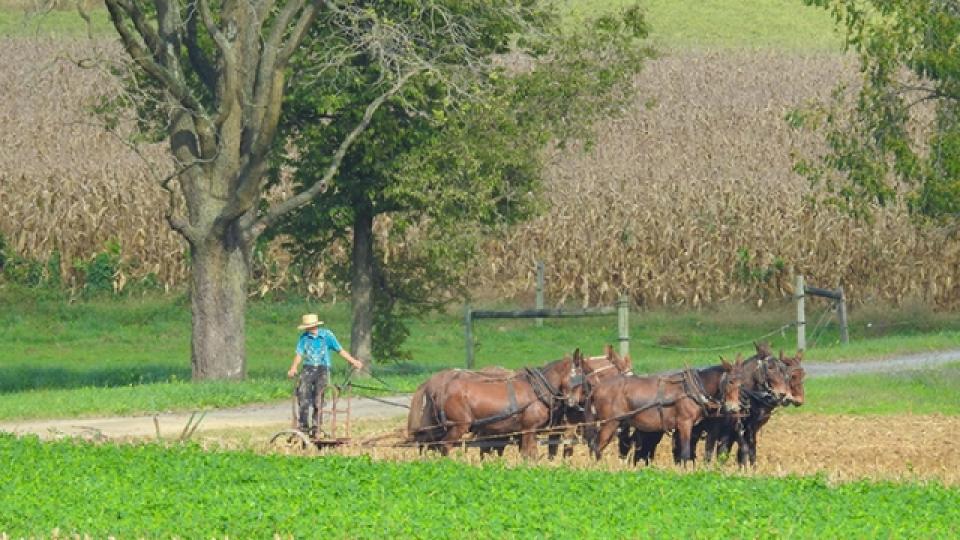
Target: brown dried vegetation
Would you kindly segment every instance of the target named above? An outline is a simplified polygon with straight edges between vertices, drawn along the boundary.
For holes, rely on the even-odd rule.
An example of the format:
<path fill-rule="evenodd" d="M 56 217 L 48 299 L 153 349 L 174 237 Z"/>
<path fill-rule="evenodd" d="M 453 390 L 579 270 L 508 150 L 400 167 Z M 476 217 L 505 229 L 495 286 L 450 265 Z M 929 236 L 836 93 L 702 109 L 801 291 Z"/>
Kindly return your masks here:
<path fill-rule="evenodd" d="M 761 433 L 758 442 L 758 461 L 755 470 L 740 470 L 733 459 L 724 464 L 698 462 L 694 467 L 683 468 L 673 464 L 669 438 L 660 443 L 653 467 L 684 472 L 703 470 L 720 470 L 732 474 L 772 476 L 823 474 L 834 483 L 866 478 L 896 481 L 938 480 L 947 485 L 960 485 L 960 448 L 954 436 L 960 425 L 960 418 L 935 415 L 908 415 L 862 416 L 804 414 L 782 414 L 774 416 Z M 545 459 L 545 447 L 541 448 L 539 464 L 550 466 L 568 466 L 619 471 L 634 470 L 633 466 L 619 459 L 614 444 L 607 450 L 599 464 L 588 453 L 585 445 L 577 445 L 572 458 L 550 462 Z M 217 444 L 235 448 L 254 446 L 268 452 L 301 453 L 269 447 L 262 442 L 269 436 L 266 431 L 254 432 L 220 432 L 207 439 L 207 444 Z M 348 446 L 332 451 L 344 455 L 369 455 L 378 459 L 399 460 L 417 459 L 418 451 L 412 448 L 387 448 L 388 443 L 397 439 L 384 438 L 376 447 Z M 388 434 L 392 428 L 403 424 L 403 419 L 392 421 L 359 422 L 353 432 L 355 440 L 375 439 L 377 434 Z M 478 450 L 472 449 L 466 452 L 453 452 L 453 458 L 476 464 L 481 462 Z M 501 458 L 514 466 L 524 461 L 513 446 Z M 697 450 L 702 454 L 702 443 Z"/>
<path fill-rule="evenodd" d="M 640 99 L 623 117 L 599 126 L 597 143 L 589 150 L 551 150 L 545 215 L 489 243 L 471 278 L 472 288 L 500 296 L 523 295 L 532 289 L 534 261 L 546 261 L 548 296 L 553 302 L 610 303 L 619 288 L 629 288 L 636 303 L 697 306 L 727 300 L 756 301 L 791 293 L 791 274 L 801 272 L 817 285 L 844 284 L 849 296 L 860 301 L 913 299 L 948 307 L 960 304 L 960 240 L 941 231 L 918 232 L 901 207 L 879 211 L 873 224 L 860 223 L 827 207 L 803 202 L 812 192 L 806 181 L 792 171 L 792 152 L 807 153 L 818 149 L 816 137 L 790 129 L 783 118 L 788 110 L 813 98 L 825 98 L 839 81 L 854 81 L 854 62 L 829 54 L 804 56 L 793 52 L 678 52 L 651 63 L 638 80 Z M 128 269 L 134 276 L 154 272 L 166 284 L 183 283 L 186 276 L 185 245 L 162 220 L 166 199 L 145 162 L 113 136 L 94 126 L 84 109 L 98 93 L 113 91 L 112 82 L 102 72 L 80 69 L 56 57 L 80 57 L 88 51 L 89 42 L 3 39 L 0 67 L 0 193 L 0 231 L 18 254 L 44 260 L 55 248 L 61 252 L 68 275 L 70 261 L 88 259 L 112 239 L 119 240 Z M 262 290 L 283 285 L 276 272 L 256 285 Z M 146 148 L 147 159 L 163 164 L 163 147 Z M 331 289 L 319 282 L 311 289 L 318 294 Z"/>

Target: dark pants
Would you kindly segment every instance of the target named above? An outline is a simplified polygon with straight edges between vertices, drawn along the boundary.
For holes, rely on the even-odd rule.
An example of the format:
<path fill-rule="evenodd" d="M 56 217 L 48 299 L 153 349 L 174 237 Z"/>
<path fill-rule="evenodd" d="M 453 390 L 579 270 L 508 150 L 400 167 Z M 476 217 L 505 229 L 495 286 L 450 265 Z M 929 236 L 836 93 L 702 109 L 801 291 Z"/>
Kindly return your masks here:
<path fill-rule="evenodd" d="M 311 426 L 310 417 L 313 409 L 317 408 L 317 401 L 319 396 L 328 383 L 329 368 L 322 366 L 304 366 L 300 376 L 300 380 L 297 391 L 297 395 L 299 404 L 299 425 L 301 430 L 306 431 Z"/>

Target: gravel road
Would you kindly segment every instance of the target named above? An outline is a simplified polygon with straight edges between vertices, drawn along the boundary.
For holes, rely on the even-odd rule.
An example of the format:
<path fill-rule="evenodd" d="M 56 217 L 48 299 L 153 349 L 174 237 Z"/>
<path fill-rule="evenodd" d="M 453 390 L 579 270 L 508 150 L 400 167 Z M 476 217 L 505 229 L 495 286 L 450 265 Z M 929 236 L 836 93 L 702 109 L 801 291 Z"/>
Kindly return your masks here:
<path fill-rule="evenodd" d="M 70 419 L 33 420 L 10 422 L 0 422 L 0 430 L 22 434 L 33 433 L 45 438 L 68 436 L 100 434 L 108 438 L 139 437 L 152 437 L 156 432 L 153 415 L 141 416 Z M 852 375 L 866 373 L 884 373 L 932 368 L 953 362 L 960 362 L 960 349 L 946 351 L 912 354 L 892 358 L 851 362 L 825 363 L 803 363 L 807 374 L 810 378 Z M 290 425 L 291 418 L 291 403 L 283 403 L 207 411 L 197 431 L 275 427 L 279 429 Z M 406 408 L 364 398 L 354 398 L 352 408 L 352 419 L 388 419 L 406 416 Z M 157 416 L 162 436 L 171 438 L 179 435 L 190 417 L 188 413 L 164 413 Z M 408 405 L 410 396 L 403 395 L 383 398 L 397 404 Z"/>

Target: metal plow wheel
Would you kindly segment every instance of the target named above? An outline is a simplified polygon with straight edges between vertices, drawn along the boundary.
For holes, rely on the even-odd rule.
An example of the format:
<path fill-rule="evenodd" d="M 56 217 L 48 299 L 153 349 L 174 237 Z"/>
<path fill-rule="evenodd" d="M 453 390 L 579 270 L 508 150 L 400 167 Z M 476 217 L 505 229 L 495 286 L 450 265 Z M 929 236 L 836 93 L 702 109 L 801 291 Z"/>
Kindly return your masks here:
<path fill-rule="evenodd" d="M 299 430 L 293 429 L 286 429 L 276 433 L 269 439 L 269 447 L 276 451 L 286 453 L 302 453 L 308 450 L 316 448 L 315 444 L 308 435 Z"/>

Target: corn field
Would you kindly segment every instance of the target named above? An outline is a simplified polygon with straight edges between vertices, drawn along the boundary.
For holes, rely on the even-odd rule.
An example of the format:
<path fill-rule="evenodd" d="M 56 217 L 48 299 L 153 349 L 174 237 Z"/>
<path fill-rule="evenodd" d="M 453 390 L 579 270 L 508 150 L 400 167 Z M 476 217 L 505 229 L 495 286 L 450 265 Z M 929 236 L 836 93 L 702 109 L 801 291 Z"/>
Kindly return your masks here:
<path fill-rule="evenodd" d="M 545 261 L 549 302 L 591 305 L 611 302 L 624 287 L 638 304 L 699 306 L 725 301 L 761 302 L 790 294 L 793 273 L 804 273 L 813 285 L 831 287 L 842 282 L 849 297 L 859 302 L 919 300 L 948 308 L 960 304 L 960 240 L 944 231 L 915 229 L 903 208 L 879 210 L 873 223 L 861 223 L 829 207 L 806 202 L 817 194 L 792 170 L 794 155 L 817 150 L 816 136 L 791 129 L 783 119 L 787 111 L 813 98 L 825 99 L 838 82 L 855 80 L 855 63 L 839 56 L 767 52 L 687 52 L 674 53 L 651 63 L 637 79 L 639 99 L 622 117 L 598 126 L 596 142 L 588 149 L 550 150 L 545 214 L 487 243 L 470 276 L 470 287 L 484 297 L 526 297 L 533 289 L 535 261 Z M 0 94 L 0 232 L 11 249 L 22 256 L 43 261 L 58 250 L 68 283 L 77 284 L 76 267 L 115 241 L 121 247 L 123 280 L 154 274 L 163 285 L 183 285 L 188 274 L 185 243 L 169 230 L 163 217 L 168 195 L 156 184 L 166 169 L 163 144 L 135 151 L 101 128 L 88 112 L 97 95 L 116 91 L 115 82 L 102 71 L 77 67 L 75 60 L 89 54 L 91 42 L 29 38 L 0 39 Z M 279 244 L 270 247 L 256 289 L 262 292 L 304 279 L 314 295 L 327 295 L 333 290 L 316 268 L 307 276 L 293 276 Z M 109 41 L 92 42 L 107 56 L 120 54 Z"/>

